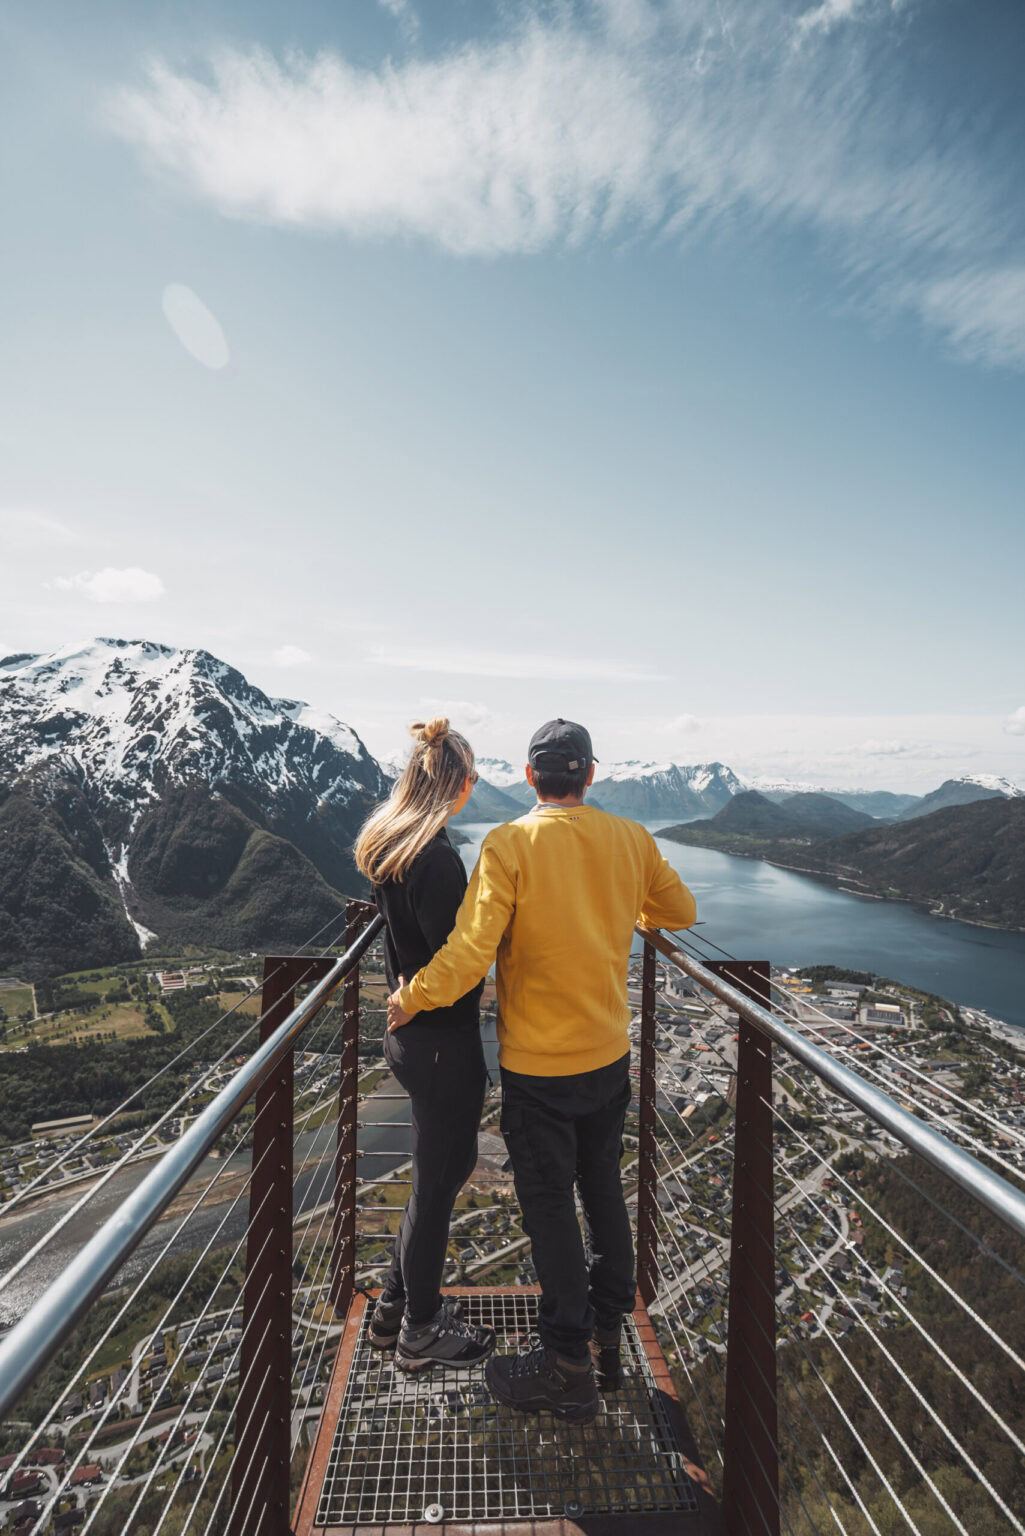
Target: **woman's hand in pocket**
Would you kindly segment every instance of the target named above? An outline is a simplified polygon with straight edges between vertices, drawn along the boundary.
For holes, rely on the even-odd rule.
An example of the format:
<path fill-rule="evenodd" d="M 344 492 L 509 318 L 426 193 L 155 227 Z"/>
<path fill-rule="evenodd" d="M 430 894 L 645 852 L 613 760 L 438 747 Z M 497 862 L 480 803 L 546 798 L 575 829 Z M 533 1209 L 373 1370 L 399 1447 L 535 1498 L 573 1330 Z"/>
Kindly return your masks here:
<path fill-rule="evenodd" d="M 400 975 L 398 979 L 400 987 L 388 997 L 387 1008 L 388 1032 L 390 1032 L 410 1022 L 414 1015 L 403 1010 L 399 1003 L 399 997 L 401 990 L 407 985 L 404 976 Z"/>

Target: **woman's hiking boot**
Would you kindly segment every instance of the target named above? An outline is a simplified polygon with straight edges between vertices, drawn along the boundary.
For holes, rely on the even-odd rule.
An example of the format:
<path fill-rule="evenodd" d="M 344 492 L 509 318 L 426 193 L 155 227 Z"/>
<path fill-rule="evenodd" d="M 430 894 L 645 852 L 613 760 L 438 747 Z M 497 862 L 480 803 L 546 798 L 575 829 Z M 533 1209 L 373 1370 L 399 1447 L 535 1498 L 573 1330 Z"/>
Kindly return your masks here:
<path fill-rule="evenodd" d="M 591 1360 L 575 1361 L 559 1355 L 555 1349 L 539 1341 L 524 1353 L 496 1356 L 489 1360 L 485 1370 L 485 1381 L 498 1402 L 522 1412 L 547 1412 L 573 1422 L 589 1422 L 595 1418 L 600 1406 Z"/>
<path fill-rule="evenodd" d="M 606 1329 L 595 1327 L 590 1345 L 590 1353 L 599 1392 L 610 1392 L 618 1390 L 623 1385 L 623 1373 L 621 1357 L 621 1325 L 613 1329 Z"/>
<path fill-rule="evenodd" d="M 395 1347 L 400 1335 L 405 1307 L 405 1298 L 387 1301 L 382 1297 L 377 1300 L 373 1312 L 369 1330 L 369 1342 L 374 1349 L 387 1350 Z M 462 1303 L 459 1297 L 442 1297 L 441 1308 L 453 1317 L 458 1319 L 463 1317 Z"/>
<path fill-rule="evenodd" d="M 411 1373 L 437 1365 L 452 1369 L 466 1369 L 478 1364 L 490 1355 L 495 1346 L 495 1335 L 492 1330 L 470 1324 L 456 1315 L 443 1303 L 432 1320 L 424 1324 L 413 1326 L 404 1317 L 393 1360 L 397 1368 Z"/>

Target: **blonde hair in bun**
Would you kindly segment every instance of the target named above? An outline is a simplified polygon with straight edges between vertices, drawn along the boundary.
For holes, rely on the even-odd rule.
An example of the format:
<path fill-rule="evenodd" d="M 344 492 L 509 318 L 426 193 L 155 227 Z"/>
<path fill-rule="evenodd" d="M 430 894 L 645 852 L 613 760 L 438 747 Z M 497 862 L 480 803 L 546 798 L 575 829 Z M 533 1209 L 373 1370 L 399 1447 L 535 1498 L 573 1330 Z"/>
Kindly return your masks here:
<path fill-rule="evenodd" d="M 374 884 L 390 879 L 401 882 L 416 857 L 444 825 L 461 794 L 467 776 L 474 776 L 474 753 L 467 740 L 451 727 L 447 717 L 436 717 L 426 722 L 416 722 L 409 727 L 413 743 L 408 761 L 386 801 L 371 814 L 358 835 L 353 853 L 358 870 Z"/>
<path fill-rule="evenodd" d="M 419 754 L 423 769 L 429 779 L 434 779 L 442 767 L 444 756 L 444 745 L 450 734 L 450 724 L 447 717 L 436 717 L 428 722 L 417 722 L 410 726 L 410 734 L 414 739 L 413 755 Z"/>

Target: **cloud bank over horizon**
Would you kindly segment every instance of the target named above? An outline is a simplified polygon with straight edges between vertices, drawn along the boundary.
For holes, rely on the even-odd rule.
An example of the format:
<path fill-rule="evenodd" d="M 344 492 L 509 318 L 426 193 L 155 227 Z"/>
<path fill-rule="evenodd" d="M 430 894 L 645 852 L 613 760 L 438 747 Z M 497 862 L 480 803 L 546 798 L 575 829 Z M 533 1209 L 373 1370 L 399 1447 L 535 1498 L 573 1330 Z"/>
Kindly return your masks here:
<path fill-rule="evenodd" d="M 913 314 L 965 359 L 995 366 L 1025 367 L 1025 215 L 1009 181 L 1014 155 L 975 152 L 971 133 L 940 106 L 910 92 L 897 47 L 919 8 L 889 0 L 830 0 L 791 14 L 769 0 L 754 0 L 726 20 L 718 0 L 655 4 L 648 0 L 606 0 L 549 13 L 532 10 L 509 23 L 505 35 L 425 55 L 412 51 L 416 30 L 406 24 L 407 56 L 372 68 L 356 66 L 335 50 L 277 55 L 265 48 L 223 48 L 190 70 L 154 60 L 144 84 L 122 87 L 108 105 L 114 126 L 161 173 L 226 216 L 299 229 L 335 229 L 354 239 L 424 239 L 461 258 L 534 253 L 598 241 L 679 241 L 737 218 L 810 232 L 852 296 L 869 309 Z M 408 6 L 388 5 L 395 15 L 411 17 Z"/>

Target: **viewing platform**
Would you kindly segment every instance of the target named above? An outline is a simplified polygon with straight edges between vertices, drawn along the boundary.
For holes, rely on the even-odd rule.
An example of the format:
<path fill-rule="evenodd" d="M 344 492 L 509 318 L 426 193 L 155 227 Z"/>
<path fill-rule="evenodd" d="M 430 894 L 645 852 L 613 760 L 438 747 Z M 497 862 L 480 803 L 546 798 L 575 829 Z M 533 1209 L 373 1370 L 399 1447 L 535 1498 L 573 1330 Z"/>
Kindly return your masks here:
<path fill-rule="evenodd" d="M 571 1425 L 549 1415 L 525 1416 L 492 1402 L 482 1368 L 402 1374 L 368 1341 L 369 1299 L 358 1295 L 350 1309 L 292 1524 L 297 1536 L 368 1535 L 387 1529 L 443 1524 L 451 1532 L 492 1533 L 510 1528 L 556 1533 L 626 1529 L 627 1517 L 652 1536 L 679 1530 L 682 1515 L 696 1534 L 711 1529 L 699 1513 L 698 1487 L 704 1478 L 682 1447 L 691 1439 L 661 1351 L 643 1305 L 624 1331 L 624 1386 L 604 1397 L 599 1417 L 590 1425 Z M 462 1298 L 467 1321 L 495 1329 L 498 1351 L 513 1351 L 536 1330 L 537 1292 L 517 1287 L 447 1291 Z"/>
<path fill-rule="evenodd" d="M 323 949 L 265 959 L 262 984 L 180 1049 L 174 1082 L 150 1080 L 113 1112 L 146 1111 L 122 1162 L 158 1145 L 172 1118 L 187 1125 L 0 1343 L 0 1528 L 17 1536 L 130 1532 L 190 1536 L 408 1536 L 435 1528 L 481 1536 L 772 1536 L 1025 1533 L 1025 1131 L 873 1030 L 868 1053 L 858 1008 L 848 1020 L 774 984 L 768 961 L 737 961 L 700 936 L 640 932 L 630 978 L 634 1096 L 624 1135 L 623 1180 L 636 1241 L 638 1298 L 623 1334 L 624 1381 L 587 1425 L 516 1413 L 492 1401 L 481 1369 L 404 1374 L 370 1344 L 367 1327 L 409 1181 L 407 1104 L 380 1059 L 386 986 L 374 951 L 382 925 L 373 907 L 353 901 Z M 497 1089 L 485 1101 L 481 1159 L 456 1207 L 445 1283 L 470 1320 L 495 1329 L 500 1352 L 526 1348 L 536 1329 L 538 1290 L 497 1138 Z M 110 1114 L 64 1143 L 0 1214 L 13 1214 L 110 1122 Z M 88 1209 L 106 1171 L 0 1279 L 29 1278 L 68 1216 Z"/>

